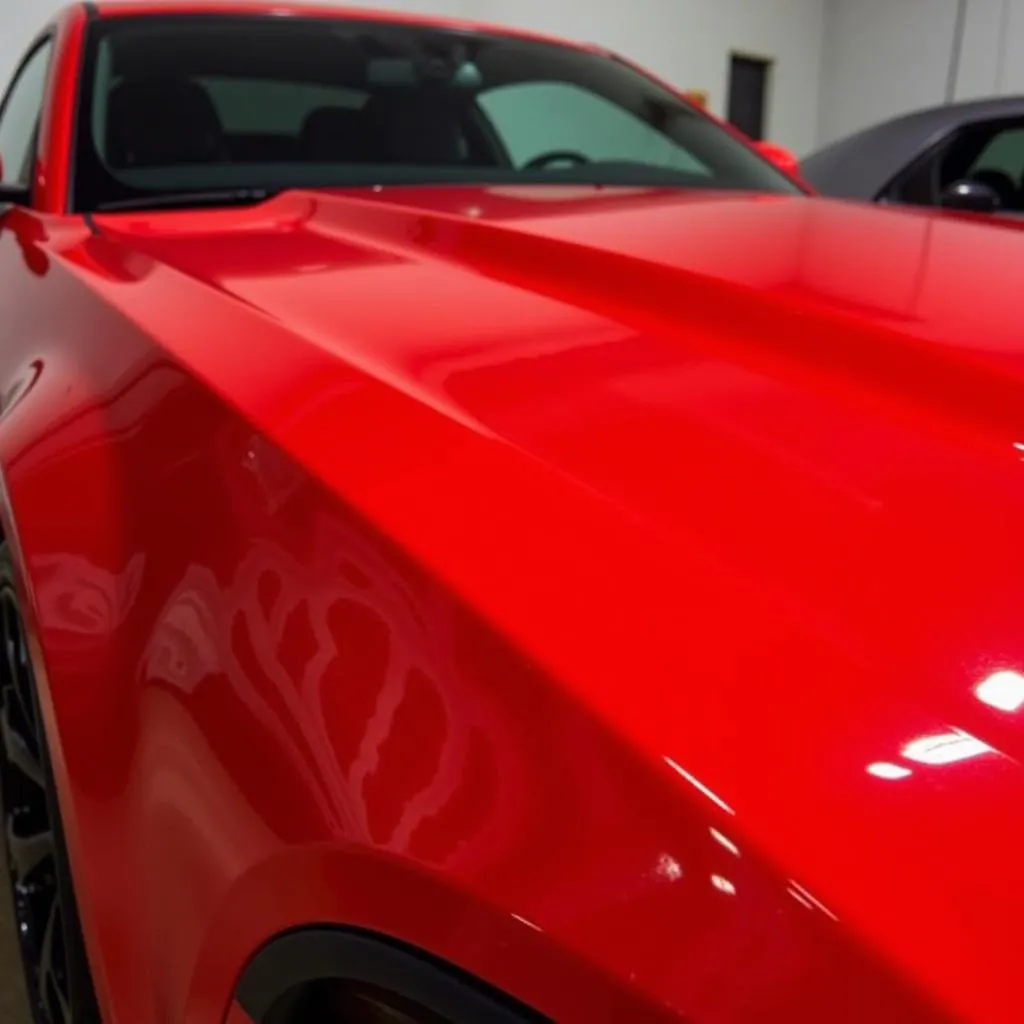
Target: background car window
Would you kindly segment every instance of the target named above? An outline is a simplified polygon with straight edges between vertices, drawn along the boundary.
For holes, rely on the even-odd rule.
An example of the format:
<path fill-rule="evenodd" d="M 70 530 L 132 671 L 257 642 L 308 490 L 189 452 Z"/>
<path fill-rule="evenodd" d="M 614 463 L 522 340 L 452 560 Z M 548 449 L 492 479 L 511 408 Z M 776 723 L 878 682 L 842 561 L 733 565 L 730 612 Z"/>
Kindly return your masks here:
<path fill-rule="evenodd" d="M 975 161 L 970 170 L 971 174 L 984 170 L 1001 172 L 1010 176 L 1014 181 L 1019 182 L 1024 171 L 1024 127 L 1015 127 L 999 132 L 991 138 Z"/>
<path fill-rule="evenodd" d="M 889 188 L 883 197 L 885 201 L 917 206 L 937 206 L 940 198 L 940 155 L 931 154 L 902 173 Z"/>
<path fill-rule="evenodd" d="M 30 183 L 52 47 L 52 43 L 48 40 L 37 48 L 23 65 L 13 81 L 0 110 L 0 156 L 4 183 L 23 186 Z"/>
<path fill-rule="evenodd" d="M 996 193 L 1000 211 L 1015 213 L 1024 211 L 1024 127 L 1018 122 L 1001 121 L 975 124 L 954 133 L 904 172 L 884 197 L 893 201 L 915 205 L 938 206 L 946 189 L 955 182 L 968 179 L 984 183 Z"/>
<path fill-rule="evenodd" d="M 1019 122 L 990 122 L 971 126 L 958 134 L 941 160 L 940 171 L 940 189 L 945 189 L 956 180 L 969 179 L 985 184 L 995 192 L 1001 211 L 1018 212 L 1024 208 L 1024 129 Z"/>
<path fill-rule="evenodd" d="M 593 93 L 567 83 L 549 82 L 530 82 L 492 89 L 478 97 L 478 103 L 502 141 L 514 165 L 521 168 L 537 157 L 554 152 L 576 152 L 591 162 L 610 161 L 636 162 L 710 176 L 710 168 L 665 135 L 622 108 Z M 546 116 L 536 116 L 542 109 Z"/>

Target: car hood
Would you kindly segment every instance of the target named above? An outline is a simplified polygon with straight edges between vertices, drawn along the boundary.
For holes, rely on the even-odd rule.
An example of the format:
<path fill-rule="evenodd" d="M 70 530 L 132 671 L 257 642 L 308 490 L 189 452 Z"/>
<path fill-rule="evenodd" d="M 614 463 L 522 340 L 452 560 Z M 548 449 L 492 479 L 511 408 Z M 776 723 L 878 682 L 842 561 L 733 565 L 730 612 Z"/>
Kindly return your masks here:
<path fill-rule="evenodd" d="M 1024 738 L 1024 544 L 1024 342 L 1016 313 L 1024 234 L 956 220 L 793 197 L 534 187 L 288 193 L 253 209 L 99 216 L 88 250 L 94 286 L 337 493 L 394 538 L 644 756 L 677 779 L 709 816 L 728 816 L 738 834 L 905 974 L 969 1019 L 990 1019 L 1016 979 L 1016 924 L 1024 915 L 1019 887 Z"/>

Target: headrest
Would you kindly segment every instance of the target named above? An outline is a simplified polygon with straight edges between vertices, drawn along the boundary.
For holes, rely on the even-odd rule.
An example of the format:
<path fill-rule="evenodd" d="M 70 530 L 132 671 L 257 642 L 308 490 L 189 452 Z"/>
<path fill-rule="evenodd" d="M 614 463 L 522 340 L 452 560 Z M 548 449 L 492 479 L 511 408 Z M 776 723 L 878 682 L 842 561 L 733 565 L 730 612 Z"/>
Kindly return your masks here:
<path fill-rule="evenodd" d="M 211 98 L 200 84 L 186 80 L 155 78 L 131 78 L 121 82 L 112 91 L 108 99 L 106 151 L 107 161 L 114 167 L 139 167 L 214 162 L 225 158 L 225 144 L 223 128 Z"/>
<path fill-rule="evenodd" d="M 418 165 L 458 165 L 464 163 L 469 153 L 457 107 L 416 97 L 402 100 L 380 98 L 367 105 L 367 115 L 380 142 L 386 162 Z"/>
<path fill-rule="evenodd" d="M 346 163 L 373 162 L 375 156 L 373 142 L 366 116 L 363 111 L 339 107 L 325 107 L 313 111 L 305 119 L 301 132 L 302 151 L 308 159 L 316 161 Z"/>

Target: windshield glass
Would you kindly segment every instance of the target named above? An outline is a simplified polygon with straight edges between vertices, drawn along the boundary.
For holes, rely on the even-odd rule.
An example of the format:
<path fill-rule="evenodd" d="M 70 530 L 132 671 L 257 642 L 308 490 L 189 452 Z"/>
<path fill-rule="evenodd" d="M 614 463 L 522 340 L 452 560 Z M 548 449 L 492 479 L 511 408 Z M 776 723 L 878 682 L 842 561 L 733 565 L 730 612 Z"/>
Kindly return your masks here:
<path fill-rule="evenodd" d="M 640 185 L 798 193 L 796 186 L 718 125 L 639 73 L 614 59 L 549 43 L 407 23 L 249 15 L 114 16 L 92 23 L 85 56 L 74 181 L 73 207 L 82 212 L 135 204 L 204 192 L 206 200 L 251 199 L 285 188 L 447 183 Z"/>

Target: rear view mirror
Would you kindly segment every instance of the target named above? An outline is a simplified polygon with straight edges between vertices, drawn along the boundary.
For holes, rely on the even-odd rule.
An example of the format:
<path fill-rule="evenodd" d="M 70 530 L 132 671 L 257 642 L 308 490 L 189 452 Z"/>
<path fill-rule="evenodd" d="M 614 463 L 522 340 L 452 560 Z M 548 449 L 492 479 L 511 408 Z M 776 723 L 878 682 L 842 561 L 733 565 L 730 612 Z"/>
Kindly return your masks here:
<path fill-rule="evenodd" d="M 962 179 L 953 182 L 941 193 L 940 204 L 943 208 L 970 212 L 990 214 L 998 211 L 1001 205 L 999 197 L 995 190 L 983 182 L 969 179 Z"/>
<path fill-rule="evenodd" d="M 794 154 L 783 146 L 767 141 L 755 141 L 753 145 L 756 151 L 765 159 L 788 176 L 796 178 L 800 177 L 799 163 Z"/>

